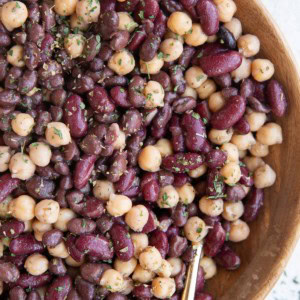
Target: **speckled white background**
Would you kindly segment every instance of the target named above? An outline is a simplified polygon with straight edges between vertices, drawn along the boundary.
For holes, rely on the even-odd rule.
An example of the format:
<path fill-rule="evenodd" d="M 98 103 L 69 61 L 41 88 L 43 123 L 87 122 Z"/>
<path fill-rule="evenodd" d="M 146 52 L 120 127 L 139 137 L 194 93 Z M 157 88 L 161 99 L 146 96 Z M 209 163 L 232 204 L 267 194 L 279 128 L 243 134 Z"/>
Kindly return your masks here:
<path fill-rule="evenodd" d="M 298 62 L 300 64 L 300 0 L 261 0 L 269 10 L 282 31 Z M 284 272 L 281 276 L 276 285 L 269 295 L 265 300 L 300 300 L 300 263 L 299 259 L 300 255 L 300 241 L 298 244 Z"/>

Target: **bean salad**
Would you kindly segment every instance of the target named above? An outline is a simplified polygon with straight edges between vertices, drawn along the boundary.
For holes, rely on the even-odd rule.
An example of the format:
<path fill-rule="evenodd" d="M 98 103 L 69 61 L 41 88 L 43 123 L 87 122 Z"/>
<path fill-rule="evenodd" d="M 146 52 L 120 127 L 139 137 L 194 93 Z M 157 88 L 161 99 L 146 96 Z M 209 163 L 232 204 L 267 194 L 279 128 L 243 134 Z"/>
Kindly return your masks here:
<path fill-rule="evenodd" d="M 198 272 L 195 300 L 213 300 L 213 291 L 205 290 L 204 283 L 217 274 L 217 267 L 235 271 L 242 261 L 231 245 L 244 241 L 250 234 L 250 223 L 256 219 L 264 204 L 264 189 L 273 185 L 277 174 L 264 159 L 269 153 L 270 146 L 283 143 L 282 127 L 275 122 L 287 111 L 287 100 L 282 86 L 273 76 L 276 69 L 271 61 L 260 57 L 260 40 L 256 35 L 244 33 L 239 19 L 234 16 L 237 9 L 234 0 L 28 0 L 18 1 L 0 0 L 0 291 L 0 299 L 21 300 L 128 300 L 181 299 L 188 265 L 193 260 L 195 243 L 203 243 L 204 254 Z"/>

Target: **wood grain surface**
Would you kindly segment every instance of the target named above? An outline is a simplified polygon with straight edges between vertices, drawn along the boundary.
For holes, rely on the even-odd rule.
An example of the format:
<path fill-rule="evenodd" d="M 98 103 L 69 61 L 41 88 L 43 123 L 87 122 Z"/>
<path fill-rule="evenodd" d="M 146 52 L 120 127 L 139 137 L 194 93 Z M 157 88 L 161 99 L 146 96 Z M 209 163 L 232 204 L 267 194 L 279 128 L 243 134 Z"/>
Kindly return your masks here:
<path fill-rule="evenodd" d="M 275 77 L 284 85 L 289 101 L 288 115 L 276 121 L 283 127 L 284 137 L 284 144 L 272 146 L 267 161 L 277 171 L 277 179 L 274 186 L 266 190 L 265 205 L 257 220 L 250 225 L 251 231 L 250 238 L 234 247 L 241 257 L 242 264 L 239 270 L 231 271 L 218 270 L 217 276 L 207 282 L 206 290 L 210 292 L 217 300 L 261 300 L 265 298 L 283 270 L 292 252 L 300 233 L 300 81 L 299 70 L 286 42 L 267 11 L 259 0 L 235 0 L 238 7 L 237 17 L 242 21 L 244 32 L 256 34 L 261 42 L 261 51 L 259 55 L 269 59 L 275 64 L 276 72 Z"/>

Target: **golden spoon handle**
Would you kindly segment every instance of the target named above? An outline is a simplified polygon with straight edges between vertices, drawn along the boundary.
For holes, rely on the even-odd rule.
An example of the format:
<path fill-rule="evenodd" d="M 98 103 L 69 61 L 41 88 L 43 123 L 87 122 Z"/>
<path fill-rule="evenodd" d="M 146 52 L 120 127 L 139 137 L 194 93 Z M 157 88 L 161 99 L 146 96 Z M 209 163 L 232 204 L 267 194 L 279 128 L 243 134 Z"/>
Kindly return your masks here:
<path fill-rule="evenodd" d="M 195 292 L 196 288 L 197 276 L 200 260 L 202 256 L 202 252 L 203 244 L 201 243 L 197 243 L 199 244 L 194 244 L 193 247 L 196 251 L 194 258 L 190 265 L 188 269 L 187 274 L 184 291 L 183 292 L 181 300 L 194 300 L 195 298 Z"/>

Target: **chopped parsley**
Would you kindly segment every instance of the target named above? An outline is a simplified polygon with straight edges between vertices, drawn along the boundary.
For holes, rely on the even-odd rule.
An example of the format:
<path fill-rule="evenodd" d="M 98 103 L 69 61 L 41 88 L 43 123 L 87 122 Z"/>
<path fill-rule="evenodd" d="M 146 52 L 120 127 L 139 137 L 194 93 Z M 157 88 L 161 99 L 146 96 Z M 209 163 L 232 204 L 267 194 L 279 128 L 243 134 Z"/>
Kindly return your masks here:
<path fill-rule="evenodd" d="M 122 59 L 119 59 L 118 62 L 119 65 L 123 64 L 122 63 Z"/>
<path fill-rule="evenodd" d="M 85 228 L 87 224 L 86 225 L 86 221 L 87 220 L 83 219 L 82 220 L 81 226 L 84 228 Z"/>
<path fill-rule="evenodd" d="M 82 101 L 80 104 L 80 108 L 83 109 L 85 109 L 85 105 Z"/>
<path fill-rule="evenodd" d="M 201 58 L 203 55 L 203 51 L 201 51 L 197 56 L 197 58 Z"/>
<path fill-rule="evenodd" d="M 202 232 L 202 228 L 198 227 L 196 231 L 196 232 L 200 234 Z"/>
<path fill-rule="evenodd" d="M 120 92 L 123 93 L 125 92 L 124 88 L 120 88 Z"/>
<path fill-rule="evenodd" d="M 138 16 L 142 19 L 144 19 L 144 11 L 140 11 L 138 14 Z"/>
<path fill-rule="evenodd" d="M 200 119 L 200 115 L 198 113 L 194 112 L 192 113 L 192 117 L 198 120 Z"/>
<path fill-rule="evenodd" d="M 64 290 L 64 287 L 60 286 L 54 289 L 59 292 L 60 292 Z"/>
<path fill-rule="evenodd" d="M 196 77 L 197 82 L 198 81 L 199 81 L 204 78 L 204 75 L 202 74 Z"/>
<path fill-rule="evenodd" d="M 53 127 L 54 131 L 54 134 L 58 135 L 60 139 L 63 139 L 62 133 L 61 130 L 60 130 L 55 127 Z"/>

